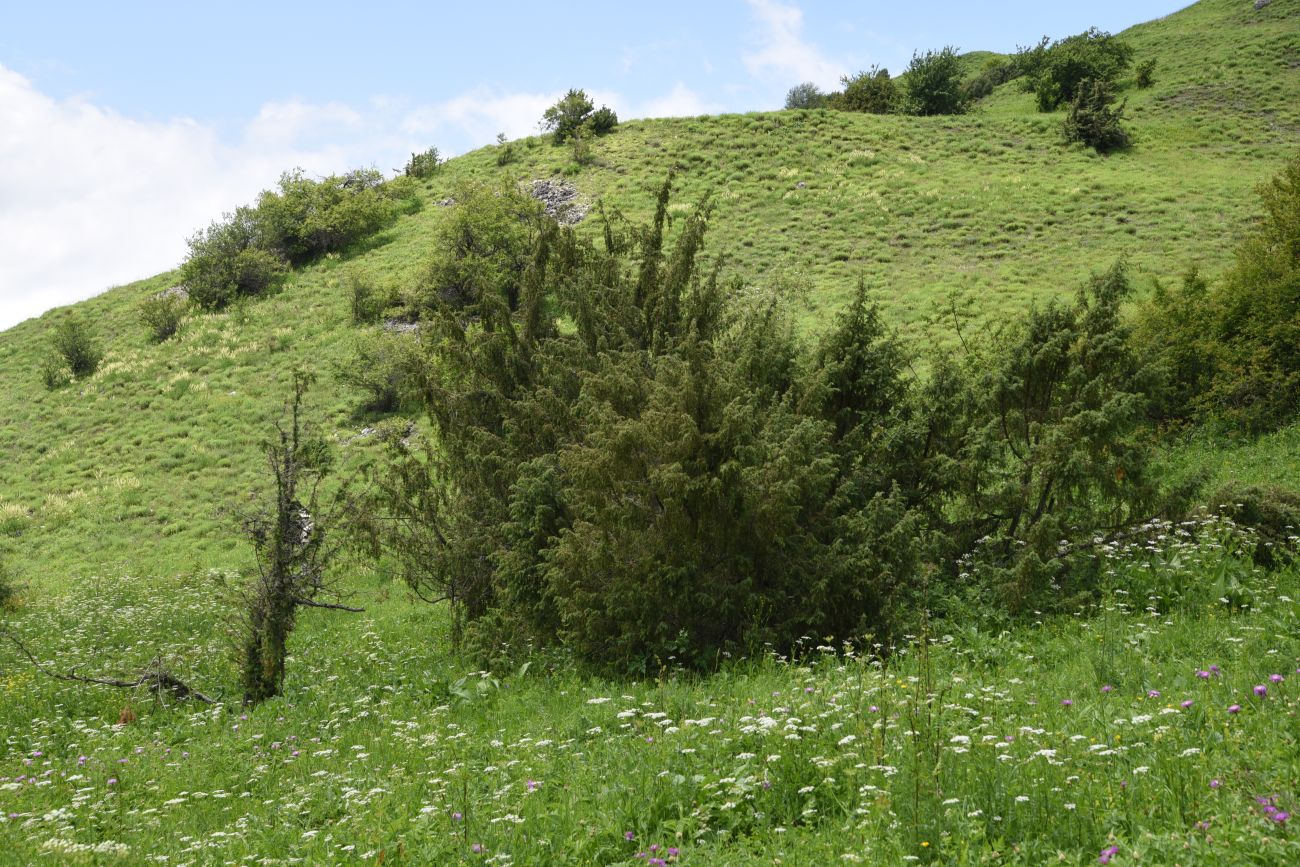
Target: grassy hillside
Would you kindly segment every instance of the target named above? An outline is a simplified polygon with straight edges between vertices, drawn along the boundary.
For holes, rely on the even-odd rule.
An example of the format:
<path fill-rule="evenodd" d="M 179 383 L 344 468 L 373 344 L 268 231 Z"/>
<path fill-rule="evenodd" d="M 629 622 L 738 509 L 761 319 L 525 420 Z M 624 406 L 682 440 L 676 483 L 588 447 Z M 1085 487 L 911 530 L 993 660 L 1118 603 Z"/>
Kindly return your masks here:
<path fill-rule="evenodd" d="M 881 117 L 831 112 L 789 112 L 630 122 L 596 144 L 598 162 L 570 178 L 586 197 L 644 220 L 651 213 L 651 187 L 674 169 L 681 185 L 671 208 L 685 213 L 708 192 L 718 204 L 708 244 L 736 274 L 797 293 L 807 329 L 814 334 L 862 278 L 875 290 L 891 322 L 907 337 L 952 340 L 949 325 L 932 323 L 961 292 L 977 316 L 996 321 L 1038 299 L 1070 291 L 1091 271 L 1127 256 L 1140 285 L 1150 278 L 1173 280 L 1193 263 L 1212 275 L 1223 267 L 1257 209 L 1253 189 L 1300 146 L 1300 3 L 1280 0 L 1258 12 L 1233 0 L 1207 0 L 1130 33 L 1139 55 L 1158 58 L 1155 87 L 1129 93 L 1138 145 L 1108 158 L 1060 141 L 1060 116 L 1035 113 L 1032 98 L 1012 81 L 968 116 L 936 118 Z M 278 409 L 287 370 L 306 359 L 318 360 L 323 381 L 314 398 L 342 442 L 366 423 L 352 416 L 358 399 L 332 382 L 331 364 L 346 359 L 352 335 L 341 280 L 345 268 L 362 268 L 399 284 L 414 274 L 446 209 L 434 206 L 463 178 L 549 178 L 571 166 L 570 151 L 535 138 L 515 144 L 520 161 L 498 168 L 493 147 L 452 160 L 423 190 L 426 206 L 348 261 L 331 259 L 298 272 L 281 294 L 234 312 L 193 318 L 177 341 L 152 346 L 137 318 L 135 303 L 173 281 L 169 274 L 119 288 L 77 306 L 92 320 L 109 355 L 97 375 L 69 390 L 47 392 L 38 375 L 46 337 L 60 310 L 0 333 L 0 405 L 7 423 L 0 432 L 0 517 L 17 532 L 3 541 L 14 570 L 30 582 L 102 569 L 176 571 L 231 565 L 231 553 L 215 510 L 246 489 L 260 467 L 256 444 Z"/>
<path fill-rule="evenodd" d="M 255 711 L 160 706 L 137 696 L 133 724 L 117 725 L 127 699 L 119 692 L 43 680 L 26 668 L 0 674 L 0 723 L 6 735 L 0 773 L 0 864 L 247 864 L 289 859 L 316 864 L 645 864 L 653 857 L 694 865 L 961 864 L 1092 864 L 1113 845 L 1117 864 L 1287 864 L 1300 854 L 1295 828 L 1264 811 L 1300 808 L 1296 793 L 1300 574 L 1260 576 L 1222 552 L 1178 545 L 1131 568 L 1154 595 L 1118 593 L 1099 611 L 995 635 L 961 628 L 889 661 L 832 654 L 809 643 L 796 659 L 753 660 L 701 681 L 669 675 L 645 682 L 595 682 L 535 659 L 527 674 L 490 676 L 466 670 L 440 648 L 447 635 L 423 610 L 384 594 L 367 594 L 371 609 L 361 620 L 312 611 L 296 635 L 288 695 Z M 223 668 L 208 595 L 194 581 L 113 574 L 40 605 L 21 624 L 29 637 L 91 671 L 109 657 L 137 661 L 160 652 L 198 681 L 219 681 Z M 1224 569 L 1255 604 L 1247 614 L 1222 604 L 1208 580 L 1174 603 L 1160 589 Z"/>
<path fill-rule="evenodd" d="M 1296 670 L 1296 574 L 1239 576 L 1261 603 L 1247 619 L 1199 596 L 1164 619 L 1113 609 L 1090 620 L 1022 629 L 996 640 L 969 634 L 935 652 L 945 706 L 933 737 L 1013 737 L 1008 765 L 946 748 L 956 804 L 932 803 L 896 827 L 903 792 L 875 757 L 850 762 L 847 735 L 895 756 L 910 754 L 905 693 L 926 676 L 912 657 L 865 693 L 860 679 L 880 676 L 861 660 L 755 664 L 701 683 L 599 684 L 548 668 L 492 686 L 444 651 L 446 625 L 394 583 L 354 563 L 347 576 L 367 614 L 350 619 L 312 611 L 295 635 L 287 697 L 243 721 L 237 711 L 191 713 L 136 702 L 137 722 L 117 727 L 123 695 L 39 678 L 7 644 L 0 652 L 0 863 L 75 862 L 245 863 L 268 853 L 320 862 L 409 855 L 410 863 L 599 861 L 635 864 L 639 845 L 692 847 L 694 863 L 828 863 L 847 855 L 888 864 L 905 855 L 962 864 L 992 857 L 1032 864 L 1065 850 L 1067 863 L 1092 862 L 1113 837 L 1134 862 L 1236 863 L 1245 850 L 1283 864 L 1287 827 L 1263 817 L 1254 796 L 1295 795 L 1295 703 L 1287 685 L 1275 701 L 1250 703 L 1256 681 Z M 97 374 L 64 390 L 46 391 L 39 370 L 59 310 L 0 333 L 0 558 L 22 590 L 15 624 L 40 655 L 103 670 L 130 670 L 159 655 L 207 687 L 231 682 L 220 597 L 226 576 L 251 562 L 227 512 L 263 474 L 258 444 L 279 412 L 294 364 L 311 363 L 321 376 L 308 402 L 350 465 L 369 445 L 359 398 L 336 381 L 354 338 L 343 282 L 353 268 L 399 285 L 413 277 L 448 209 L 436 205 L 463 179 L 531 180 L 566 173 L 585 198 L 644 220 L 653 208 L 652 187 L 675 170 L 674 214 L 687 214 L 707 193 L 717 204 L 708 244 L 736 275 L 793 293 L 810 340 L 863 279 L 875 290 L 889 320 L 909 341 L 951 340 L 941 318 L 956 293 L 990 322 L 1073 288 L 1090 272 L 1126 256 L 1140 285 L 1176 279 L 1192 263 L 1217 274 L 1258 210 L 1253 190 L 1300 147 L 1300 1 L 1207 0 L 1126 33 L 1140 58 L 1157 58 L 1154 88 L 1126 90 L 1136 146 L 1106 158 L 1061 141 L 1061 114 L 1041 115 L 1013 81 L 964 117 L 908 118 L 811 111 L 627 122 L 595 144 L 596 164 L 575 171 L 569 151 L 537 138 L 514 143 L 519 161 L 498 167 L 496 147 L 455 158 L 421 189 L 424 206 L 360 251 L 298 270 L 281 293 L 227 312 L 189 317 L 177 339 L 155 346 L 138 320 L 137 302 L 176 281 L 166 273 L 76 304 L 108 352 Z M 1228 478 L 1300 485 L 1296 427 L 1232 450 L 1213 438 L 1189 442 L 1175 465 Z M 816 720 L 803 743 L 754 733 L 754 718 Z M 1183 714 L 1178 702 L 1212 687 L 1213 713 Z M 874 722 L 860 705 L 888 701 L 904 716 Z M 1214 661 L 1229 674 L 1209 687 L 1191 674 Z M 801 770 L 764 771 L 767 756 L 782 753 Z M 122 844 L 120 855 L 77 850 L 104 839 Z M 1196 839 L 1156 832 L 1215 822 Z M 1094 759 L 1090 746 L 1118 739 L 1125 748 Z M 1184 582 L 1215 574 L 1213 564 L 1177 572 Z M 971 702 L 982 707 L 978 732 L 961 722 Z M 763 816 L 740 821 L 733 801 Z"/>

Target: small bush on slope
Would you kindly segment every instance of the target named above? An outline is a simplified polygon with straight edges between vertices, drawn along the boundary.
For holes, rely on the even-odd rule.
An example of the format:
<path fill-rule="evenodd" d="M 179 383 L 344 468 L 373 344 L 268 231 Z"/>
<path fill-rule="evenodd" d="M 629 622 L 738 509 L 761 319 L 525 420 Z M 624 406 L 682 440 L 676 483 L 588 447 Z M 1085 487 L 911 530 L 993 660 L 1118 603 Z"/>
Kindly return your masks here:
<path fill-rule="evenodd" d="M 403 170 L 403 175 L 419 179 L 424 179 L 432 176 L 441 165 L 439 153 L 437 147 L 432 147 L 423 152 L 412 154 Z"/>
<path fill-rule="evenodd" d="M 179 328 L 188 305 L 188 296 L 177 293 L 162 292 L 151 294 L 140 302 L 138 310 L 141 320 L 148 330 L 151 338 L 156 342 L 163 342 L 175 335 Z"/>
<path fill-rule="evenodd" d="M 558 145 L 582 133 L 585 127 L 593 135 L 603 135 L 613 130 L 617 123 L 617 116 L 613 110 L 603 105 L 598 111 L 583 89 L 570 89 L 568 93 L 545 111 L 541 123 L 542 128 L 553 133 L 554 143 Z"/>
<path fill-rule="evenodd" d="M 820 108 L 826 105 L 827 97 L 814 82 L 804 82 L 793 87 L 788 91 L 784 105 L 784 109 L 811 109 Z"/>
<path fill-rule="evenodd" d="M 1092 28 L 1087 31 L 1049 44 L 1046 38 L 1035 47 L 1021 50 L 1016 57 L 1016 65 L 1026 77 L 1026 89 L 1035 93 L 1040 111 L 1051 111 L 1074 100 L 1086 81 L 1101 82 L 1113 86 L 1119 75 L 1132 64 L 1133 50 L 1128 43 L 1106 32 Z"/>
<path fill-rule="evenodd" d="M 180 272 L 194 302 L 203 309 L 219 309 L 240 298 L 264 294 L 282 285 L 290 267 L 301 265 L 327 254 L 339 252 L 392 223 L 413 194 L 412 179 L 402 177 L 385 182 L 376 170 L 359 170 L 314 181 L 297 170 L 281 175 L 278 191 L 263 191 L 255 207 L 243 207 L 189 239 L 190 253 Z"/>
<path fill-rule="evenodd" d="M 845 76 L 840 79 L 844 90 L 830 98 L 831 107 L 849 111 L 855 111 L 876 114 L 886 114 L 898 110 L 901 102 L 901 95 L 897 84 L 891 77 L 887 69 L 873 65 L 872 70 L 861 72 L 855 76 Z"/>
<path fill-rule="evenodd" d="M 1300 413 L 1300 158 L 1294 156 L 1277 176 L 1259 188 L 1263 214 L 1257 229 L 1238 248 L 1235 265 L 1218 285 L 1211 287 L 1194 272 L 1177 291 L 1158 291 L 1142 311 L 1138 328 L 1144 350 L 1171 375 L 1173 383 L 1162 404 L 1164 418 L 1201 418 L 1216 416 L 1250 431 L 1273 430 Z"/>
<path fill-rule="evenodd" d="M 929 415 L 942 453 L 950 458 L 944 488 L 949 504 L 944 532 L 950 557 L 982 588 L 998 590 L 1012 610 L 1029 605 L 1050 605 L 1062 592 L 1089 588 L 1070 585 L 1069 555 L 1177 505 L 1186 492 L 1171 497 L 1162 492 L 1150 442 L 1141 432 L 1156 379 L 1130 345 L 1129 332 L 1120 319 L 1120 305 L 1131 291 L 1123 268 L 1119 264 L 1080 290 L 1073 305 L 1051 303 L 989 334 L 963 355 L 941 360 L 928 387 Z"/>
<path fill-rule="evenodd" d="M 72 312 L 64 317 L 55 328 L 50 338 L 50 348 L 42 369 L 42 377 L 47 388 L 54 389 L 72 380 L 90 376 L 97 370 L 103 354 L 89 326 L 82 317 Z"/>
<path fill-rule="evenodd" d="M 968 108 L 967 96 L 962 87 L 962 76 L 961 63 L 953 47 L 945 47 L 941 50 L 914 54 L 908 69 L 903 77 L 906 112 L 924 116 L 935 115 L 960 114 Z"/>
<path fill-rule="evenodd" d="M 1063 126 L 1066 141 L 1084 143 L 1102 154 L 1127 147 L 1130 140 L 1129 135 L 1122 125 L 1125 103 L 1113 108 L 1114 96 L 1107 84 L 1100 80 L 1087 80 L 1081 83 L 1072 101 Z"/>

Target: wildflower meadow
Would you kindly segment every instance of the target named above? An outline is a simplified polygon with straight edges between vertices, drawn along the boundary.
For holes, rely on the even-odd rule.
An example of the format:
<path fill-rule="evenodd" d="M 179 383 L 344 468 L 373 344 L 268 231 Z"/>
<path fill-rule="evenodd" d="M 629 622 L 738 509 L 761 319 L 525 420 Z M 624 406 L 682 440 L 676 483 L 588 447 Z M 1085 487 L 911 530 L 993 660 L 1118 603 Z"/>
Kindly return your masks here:
<path fill-rule="evenodd" d="M 45 677 L 3 649 L 0 863 L 808 864 L 854 863 L 1285 864 L 1300 858 L 1296 827 L 1300 677 L 1300 570 L 1255 567 L 1248 538 L 1229 527 L 1156 527 L 1146 540 L 1104 551 L 1109 588 L 1094 607 L 1012 628 L 938 620 L 902 644 L 826 645 L 809 636 L 794 654 L 732 660 L 706 677 L 665 668 L 653 679 L 615 683 L 580 674 L 561 657 L 539 653 L 514 672 L 465 671 L 445 648 L 446 629 L 390 584 L 374 581 L 362 591 L 368 610 L 361 618 L 304 617 L 284 696 L 251 710 L 224 696 L 208 707 Z M 218 574 L 195 577 L 91 579 L 22 608 L 13 626 L 35 653 L 86 672 L 162 658 L 197 683 L 218 683 L 228 667 L 224 631 L 204 601 Z"/>

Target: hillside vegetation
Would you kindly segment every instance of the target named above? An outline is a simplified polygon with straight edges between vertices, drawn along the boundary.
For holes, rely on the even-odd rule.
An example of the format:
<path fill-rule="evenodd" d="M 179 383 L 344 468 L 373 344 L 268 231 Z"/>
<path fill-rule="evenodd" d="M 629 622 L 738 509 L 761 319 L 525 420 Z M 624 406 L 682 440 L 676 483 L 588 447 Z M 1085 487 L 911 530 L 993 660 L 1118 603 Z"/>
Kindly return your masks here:
<path fill-rule="evenodd" d="M 951 619 L 930 624 L 925 586 L 910 590 L 909 635 L 826 648 L 816 636 L 689 676 L 667 651 L 634 680 L 602 681 L 556 648 L 519 647 L 491 673 L 447 648 L 464 624 L 414 600 L 393 562 L 350 552 L 330 572 L 366 613 L 300 612 L 282 697 L 255 711 L 237 707 L 229 600 L 254 559 L 238 519 L 266 474 L 265 441 L 301 367 L 317 375 L 305 405 L 337 455 L 336 478 L 346 478 L 394 441 L 437 425 L 412 400 L 379 407 L 357 388 L 357 346 L 382 328 L 354 323 L 355 286 L 395 296 L 420 285 L 474 183 L 505 189 L 562 176 L 593 210 L 576 228 L 576 245 L 600 239 L 603 213 L 648 226 L 666 201 L 667 248 L 707 221 L 700 273 L 719 255 L 718 283 L 789 304 L 789 358 L 815 358 L 864 297 L 879 306 L 883 334 L 909 350 L 957 347 L 966 336 L 1074 295 L 1094 275 L 1124 273 L 1138 301 L 1181 285 L 1190 268 L 1217 285 L 1261 220 L 1257 191 L 1300 150 L 1300 0 L 1204 0 L 1121 34 L 1155 68 L 1150 88 L 1120 81 L 1132 146 L 1104 156 L 1062 138 L 1063 111 L 1043 114 L 1017 80 L 1002 84 L 964 115 L 913 118 L 816 109 L 623 122 L 577 151 L 543 136 L 497 144 L 411 174 L 361 243 L 320 244 L 273 267 L 276 291 L 184 312 L 174 336 L 158 342 L 139 307 L 181 279 L 176 271 L 117 288 L 0 333 L 0 580 L 15 590 L 4 619 L 26 647 L 61 671 L 138 673 L 157 659 L 220 702 L 201 709 L 42 676 L 14 643 L 0 644 L 0 863 L 245 863 L 282 858 L 310 862 L 822 864 L 836 862 L 1045 863 L 1283 863 L 1298 856 L 1288 810 L 1298 805 L 1294 682 L 1300 682 L 1296 567 L 1266 553 L 1274 542 L 1222 523 L 1148 526 L 1146 548 L 1114 546 L 1096 564 L 1097 595 L 1062 616 L 989 618 L 977 591 L 943 600 Z M 1300 491 L 1296 423 L 1256 438 L 1173 414 L 1152 466 L 1174 488 L 1267 484 Z M 50 336 L 74 315 L 102 354 L 83 376 L 49 374 Z M 548 328 L 575 341 L 588 334 L 558 281 Z M 928 353 L 890 374 L 914 384 L 936 376 Z M 475 395 L 448 366 L 446 392 Z M 977 52 L 963 61 L 973 75 L 995 57 Z M 789 410 L 789 426 L 814 424 L 803 407 Z M 761 400 L 792 403 L 797 392 L 772 389 Z M 854 494 L 892 496 L 888 479 Z M 1107 496 L 1103 479 L 1080 508 Z M 590 502 L 614 497 L 589 484 Z"/>

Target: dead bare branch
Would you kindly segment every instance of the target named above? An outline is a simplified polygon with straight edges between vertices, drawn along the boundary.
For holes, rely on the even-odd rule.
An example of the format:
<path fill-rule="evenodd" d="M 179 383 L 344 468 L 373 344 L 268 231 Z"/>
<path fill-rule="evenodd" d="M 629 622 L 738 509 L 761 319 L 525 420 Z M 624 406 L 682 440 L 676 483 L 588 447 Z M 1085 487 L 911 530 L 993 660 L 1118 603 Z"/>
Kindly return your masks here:
<path fill-rule="evenodd" d="M 339 610 L 356 613 L 364 613 L 366 609 L 335 603 L 329 603 L 317 601 L 305 598 L 293 598 L 293 603 L 298 606 L 328 609 L 333 610 Z"/>
<path fill-rule="evenodd" d="M 193 699 L 209 704 L 216 704 L 215 700 L 195 689 L 162 667 L 160 660 L 156 660 L 134 680 L 90 676 L 77 674 L 75 669 L 65 673 L 54 671 L 36 658 L 17 636 L 7 630 L 0 630 L 28 660 L 36 670 L 54 679 L 70 682 L 104 685 L 119 688 L 133 688 L 146 687 L 156 694 L 170 692 L 177 700 Z"/>

